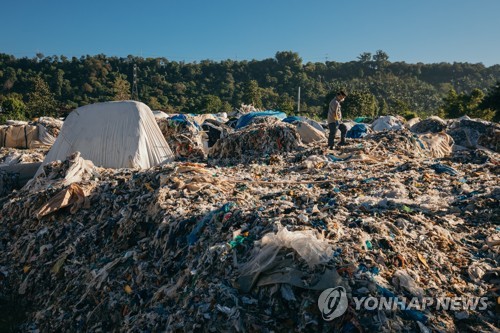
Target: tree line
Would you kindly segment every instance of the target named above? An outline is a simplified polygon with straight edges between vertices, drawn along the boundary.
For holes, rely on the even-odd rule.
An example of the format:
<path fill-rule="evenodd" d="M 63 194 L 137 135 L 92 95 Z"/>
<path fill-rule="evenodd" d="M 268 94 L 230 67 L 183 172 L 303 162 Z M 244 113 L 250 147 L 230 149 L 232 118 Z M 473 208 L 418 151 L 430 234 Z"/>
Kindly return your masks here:
<path fill-rule="evenodd" d="M 500 114 L 500 65 L 487 67 L 482 64 L 459 63 L 413 64 L 389 61 L 389 57 L 382 49 L 374 53 L 364 52 L 356 60 L 344 63 L 332 61 L 304 63 L 298 53 L 290 51 L 277 52 L 274 58 L 246 61 L 225 60 L 217 62 L 209 60 L 189 63 L 169 60 L 165 58 L 119 57 L 108 57 L 102 54 L 68 58 L 64 56 L 45 56 L 39 53 L 33 58 L 19 58 L 6 54 L 0 54 L 0 120 L 11 119 L 29 119 L 42 116 L 62 116 L 79 106 L 99 102 L 134 98 L 145 103 L 153 110 L 162 110 L 169 113 L 207 113 L 228 112 L 244 103 L 263 109 L 284 111 L 289 114 L 296 114 L 299 86 L 300 90 L 300 110 L 302 115 L 318 118 L 323 115 L 329 101 L 338 89 L 346 89 L 349 95 L 344 103 L 343 110 L 346 118 L 361 116 L 372 117 L 389 114 L 407 117 L 438 115 L 442 117 L 458 117 L 464 115 L 498 121 Z M 131 95 L 134 82 L 139 96 Z"/>

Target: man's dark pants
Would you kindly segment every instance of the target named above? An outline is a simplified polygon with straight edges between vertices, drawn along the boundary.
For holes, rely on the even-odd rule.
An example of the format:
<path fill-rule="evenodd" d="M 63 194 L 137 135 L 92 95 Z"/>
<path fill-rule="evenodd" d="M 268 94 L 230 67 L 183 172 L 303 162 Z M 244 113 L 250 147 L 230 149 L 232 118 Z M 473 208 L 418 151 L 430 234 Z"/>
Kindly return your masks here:
<path fill-rule="evenodd" d="M 336 122 L 329 123 L 328 126 L 329 128 L 328 145 L 329 148 L 333 148 L 337 129 L 340 129 L 341 135 L 341 139 L 340 143 L 343 144 L 345 143 L 345 137 L 347 130 L 346 126 L 338 121 L 334 121 Z"/>
<path fill-rule="evenodd" d="M 329 148 L 333 148 L 336 134 L 339 122 L 337 121 L 336 121 L 328 124 L 329 130 L 328 142 L 328 146 Z"/>

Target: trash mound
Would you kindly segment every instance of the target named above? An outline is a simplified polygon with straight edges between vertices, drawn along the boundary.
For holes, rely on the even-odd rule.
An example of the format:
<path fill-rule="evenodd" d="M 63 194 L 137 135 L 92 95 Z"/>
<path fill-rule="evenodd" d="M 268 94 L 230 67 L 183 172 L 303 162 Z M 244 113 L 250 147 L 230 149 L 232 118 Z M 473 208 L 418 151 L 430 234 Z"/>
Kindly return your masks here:
<path fill-rule="evenodd" d="M 21 188 L 30 178 L 32 178 L 37 167 L 43 160 L 48 152 L 48 148 L 28 149 L 4 148 L 0 148 L 0 199 L 12 192 L 13 190 Z M 21 166 L 31 165 L 36 163 L 36 165 L 23 170 Z M 25 172 L 30 170 L 34 173 Z"/>
<path fill-rule="evenodd" d="M 63 161 L 53 161 L 45 165 L 42 172 L 23 188 L 1 199 L 0 222 L 0 310 L 16 308 L 19 316 L 6 315 L 10 326 L 21 332 L 73 331 L 78 332 L 210 331 L 267 332 L 410 332 L 497 331 L 500 327 L 497 301 L 500 296 L 500 232 L 498 218 L 500 214 L 500 155 L 491 150 L 450 150 L 454 140 L 444 132 L 418 135 L 406 129 L 373 133 L 362 139 L 353 139 L 333 152 L 325 149 L 326 142 L 303 145 L 295 126 L 268 117 L 218 140 L 211 150 L 211 160 L 220 159 L 217 165 L 177 161 L 143 170 L 99 168 L 76 152 Z M 449 297 L 485 297 L 486 309 L 394 308 L 358 307 L 354 297 L 404 302 L 413 299 Z M 327 322 L 318 305 L 324 290 L 341 287 L 346 291 L 346 312 Z"/>
<path fill-rule="evenodd" d="M 446 130 L 447 126 L 447 124 L 444 120 L 439 117 L 435 116 L 432 116 L 424 120 L 418 122 L 412 126 L 410 128 L 411 131 L 415 133 L 429 133 L 427 132 L 436 133 Z"/>
<path fill-rule="evenodd" d="M 387 157 L 398 156 L 404 156 L 412 158 L 434 157 L 439 158 L 447 156 L 452 152 L 453 140 L 450 136 L 445 133 L 430 133 L 418 135 L 405 128 L 401 130 L 387 131 L 369 134 L 363 138 L 377 143 L 375 147 L 382 151 Z"/>
<path fill-rule="evenodd" d="M 207 133 L 208 139 L 208 148 L 212 147 L 218 140 L 226 136 L 230 133 L 234 132 L 234 129 L 224 123 L 217 121 L 218 120 L 206 119 L 202 124 L 202 129 Z"/>
<path fill-rule="evenodd" d="M 47 132 L 47 133 L 56 138 L 59 134 L 63 125 L 63 121 L 55 118 L 47 117 L 40 117 L 34 122 L 38 125 L 42 125 Z"/>
<path fill-rule="evenodd" d="M 215 160 L 219 160 L 220 163 L 228 163 L 230 164 L 254 162 L 256 158 L 263 157 L 276 153 L 289 152 L 302 146 L 302 142 L 295 126 L 285 123 L 278 119 L 270 117 L 264 117 L 255 120 L 251 125 L 240 129 L 217 141 L 213 147 L 209 150 L 209 158 Z"/>
<path fill-rule="evenodd" d="M 496 152 L 500 152 L 500 125 L 497 123 L 471 119 L 467 117 L 462 117 L 462 118 L 452 121 L 448 129 L 447 133 L 452 136 L 456 144 L 465 147 L 472 149 L 482 146 L 492 150 Z"/>
<path fill-rule="evenodd" d="M 440 160 L 412 151 L 419 141 L 407 130 L 372 134 L 363 140 L 355 139 L 345 148 L 346 160 L 324 153 L 319 146 L 285 152 L 278 163 L 212 167 L 205 164 L 176 162 L 143 170 L 97 168 L 76 153 L 64 161 L 52 161 L 32 183 L 7 198 L 0 212 L 0 300 L 15 299 L 23 318 L 16 322 L 17 330 L 24 332 L 72 331 L 77 332 L 178 332 L 185 331 L 230 332 L 409 332 L 497 331 L 500 327 L 496 305 L 500 289 L 499 271 L 500 241 L 498 223 L 500 214 L 499 155 L 488 151 L 489 160 L 482 164 L 454 162 L 454 154 Z M 357 310 L 354 297 L 395 300 L 447 297 L 486 297 L 486 309 L 459 309 L 441 310 L 431 306 L 424 308 L 389 309 L 366 306 Z M 317 304 L 322 291 L 340 286 L 346 290 L 348 303 L 345 314 L 326 322 Z M 236 140 L 256 140 L 265 128 L 296 140 L 287 144 L 300 142 L 293 126 L 266 122 L 235 132 Z M 357 157 L 356 149 L 374 157 L 369 164 Z M 275 138 L 263 136 L 270 146 Z"/>
<path fill-rule="evenodd" d="M 410 128 L 421 121 L 422 120 L 418 117 L 416 117 L 406 121 L 406 127 L 412 129 Z"/>
<path fill-rule="evenodd" d="M 194 161 L 206 159 L 206 153 L 204 148 L 203 137 L 204 133 L 196 122 L 195 122 L 186 115 L 181 115 L 165 119 L 157 119 L 158 125 L 170 148 L 175 155 L 177 159 L 185 159 Z"/>
<path fill-rule="evenodd" d="M 0 148 L 0 167 L 2 166 L 18 164 L 23 163 L 34 163 L 43 161 L 49 149 L 47 148 L 30 149 L 28 150 L 24 149 L 8 148 Z"/>

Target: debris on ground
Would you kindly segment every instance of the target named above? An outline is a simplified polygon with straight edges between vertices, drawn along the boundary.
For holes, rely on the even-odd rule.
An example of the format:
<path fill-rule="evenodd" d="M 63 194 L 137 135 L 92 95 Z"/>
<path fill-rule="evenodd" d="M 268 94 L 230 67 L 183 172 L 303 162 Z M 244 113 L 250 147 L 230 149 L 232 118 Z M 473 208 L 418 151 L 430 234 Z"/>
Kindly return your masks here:
<path fill-rule="evenodd" d="M 0 309 L 18 332 L 177 332 L 188 331 L 213 332 L 466 332 L 494 332 L 500 329 L 498 299 L 500 295 L 500 181 L 500 156 L 494 148 L 499 142 L 478 143 L 497 130 L 497 124 L 462 119 L 458 125 L 451 122 L 445 130 L 438 130 L 433 119 L 421 130 L 395 129 L 400 120 L 380 132 L 363 123 L 345 145 L 327 150 L 326 140 L 306 142 L 297 127 L 301 121 L 287 123 L 273 117 L 258 117 L 246 126 L 234 131 L 218 120 L 202 120 L 216 127 L 207 159 L 198 122 L 188 117 L 157 118 L 157 122 L 178 160 L 148 168 L 102 168 L 75 151 L 65 159 L 48 162 L 39 174 L 21 189 L 1 193 L 0 232 Z M 395 300 L 452 297 L 461 298 L 486 297 L 486 309 L 394 309 L 356 308 L 354 297 Z M 322 291 L 341 286 L 347 291 L 348 307 L 345 313 L 331 321 L 325 321 L 317 303 Z M 2 149 L 0 159 L 5 165 L 39 161 L 43 151 Z M 467 128 L 478 133 L 477 140 L 463 145 L 457 130 Z M 15 182 L 14 175 L 0 172 L 0 185 Z"/>
<path fill-rule="evenodd" d="M 499 296 L 498 264 L 500 244 L 498 221 L 500 212 L 499 155 L 493 152 L 470 154 L 452 150 L 438 158 L 425 142 L 408 130 L 377 132 L 360 139 L 349 139 L 348 145 L 334 151 L 326 150 L 326 143 L 302 144 L 294 126 L 267 118 L 235 132 L 217 142 L 210 163 L 174 162 L 143 170 L 98 168 L 75 154 L 65 161 L 54 161 L 44 166 L 44 172 L 22 189 L 8 196 L 0 213 L 2 228 L 0 232 L 0 299 L 16 299 L 26 315 L 19 324 L 20 331 L 103 331 L 221 331 L 274 332 L 291 331 L 314 332 L 494 331 L 499 328 L 496 300 Z M 347 289 L 349 297 L 488 297 L 487 309 L 483 311 L 393 310 L 355 310 L 353 302 L 344 315 L 330 322 L 324 321 L 317 305 L 322 290 L 340 285 Z M 216 163 L 216 158 L 231 160 L 235 163 Z"/>

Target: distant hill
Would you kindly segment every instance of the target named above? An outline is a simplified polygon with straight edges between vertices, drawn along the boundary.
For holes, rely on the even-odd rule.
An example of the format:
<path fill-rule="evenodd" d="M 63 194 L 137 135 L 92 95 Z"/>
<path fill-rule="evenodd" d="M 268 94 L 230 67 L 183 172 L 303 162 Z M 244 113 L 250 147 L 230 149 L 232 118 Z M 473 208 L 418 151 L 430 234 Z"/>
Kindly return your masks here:
<path fill-rule="evenodd" d="M 75 57 L 71 58 L 39 55 L 34 58 L 19 58 L 6 54 L 0 54 L 0 102 L 8 100 L 7 107 L 4 103 L 4 114 L 12 103 L 18 103 L 19 116 L 31 117 L 43 114 L 65 113 L 79 106 L 91 103 L 112 100 L 134 99 L 147 103 L 152 109 L 170 112 L 211 112 L 228 111 L 245 103 L 252 103 L 259 108 L 281 110 L 292 114 L 297 108 L 298 91 L 300 86 L 300 110 L 311 116 L 319 116 L 334 91 L 340 88 L 347 89 L 352 99 L 347 99 L 345 109 L 352 115 L 403 114 L 413 113 L 423 116 L 436 114 L 445 97 L 453 90 L 458 94 L 470 94 L 475 88 L 485 93 L 500 80 L 500 65 L 486 67 L 481 64 L 458 63 L 416 64 L 389 61 L 389 56 L 381 50 L 374 54 L 364 53 L 355 61 L 341 63 L 332 61 L 303 63 L 298 53 L 286 51 L 276 53 L 275 58 L 256 61 L 240 61 L 228 60 L 217 62 L 209 60 L 191 63 L 170 61 L 165 58 L 145 58 L 129 56 L 125 58 L 109 57 L 103 55 Z M 134 65 L 136 75 L 134 88 Z"/>

